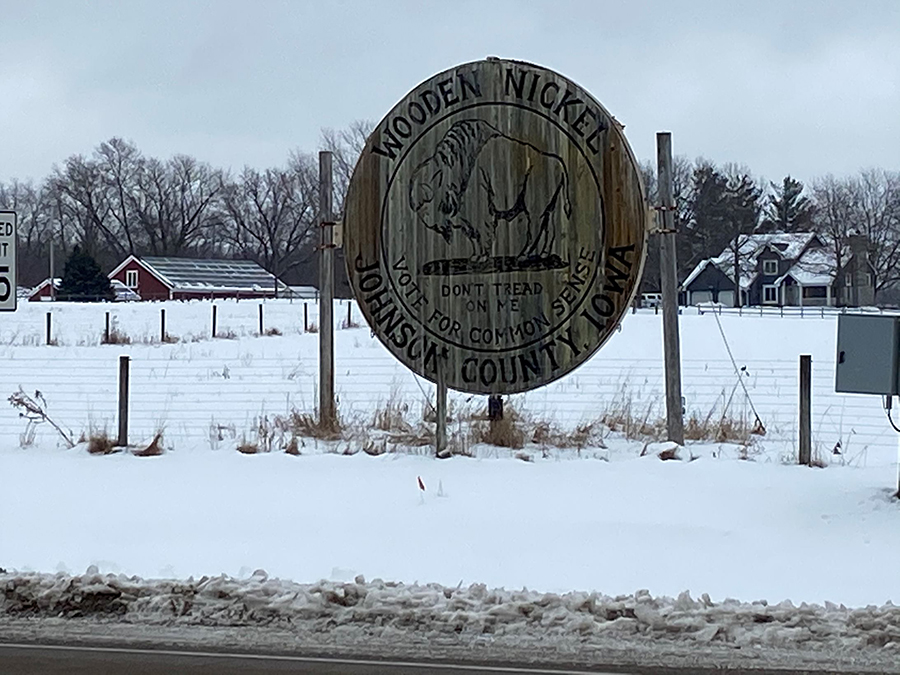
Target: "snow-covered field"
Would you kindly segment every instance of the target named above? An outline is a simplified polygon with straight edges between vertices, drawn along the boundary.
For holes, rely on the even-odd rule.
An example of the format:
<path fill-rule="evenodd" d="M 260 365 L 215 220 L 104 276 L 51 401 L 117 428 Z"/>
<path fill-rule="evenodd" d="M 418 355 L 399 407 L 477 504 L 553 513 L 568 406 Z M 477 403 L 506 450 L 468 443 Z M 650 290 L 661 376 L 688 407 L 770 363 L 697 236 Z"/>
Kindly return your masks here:
<path fill-rule="evenodd" d="M 258 302 L 218 302 L 218 330 L 235 338 L 210 340 L 210 303 L 110 305 L 24 304 L 16 314 L 0 316 L 0 392 L 42 392 L 51 417 L 73 435 L 105 429 L 115 436 L 118 356 L 131 356 L 131 437 L 134 441 L 163 431 L 166 454 L 158 457 L 89 456 L 82 445 L 68 451 L 49 424 L 38 425 L 31 439 L 13 406 L 0 409 L 0 568 L 0 582 L 24 588 L 52 585 L 95 564 L 99 572 L 173 579 L 210 575 L 215 584 L 250 578 L 255 569 L 295 583 L 351 583 L 356 576 L 465 589 L 473 584 L 538 592 L 502 591 L 511 603 L 537 603 L 544 592 L 555 594 L 562 622 L 595 621 L 592 609 L 582 616 L 577 593 L 621 595 L 640 605 L 646 588 L 659 606 L 637 623 L 672 632 L 658 613 L 677 618 L 689 637 L 787 645 L 787 634 L 734 628 L 760 607 L 722 604 L 726 599 L 823 604 L 810 612 L 833 639 L 828 645 L 898 642 L 896 611 L 887 606 L 876 611 L 878 638 L 846 631 L 866 622 L 824 602 L 860 607 L 900 600 L 900 578 L 892 571 L 900 554 L 900 514 L 895 500 L 898 442 L 877 398 L 833 394 L 836 317 L 716 316 L 688 311 L 681 317 L 685 406 L 697 418 L 750 417 L 752 404 L 768 430 L 748 447 L 714 443 L 688 444 L 693 462 L 660 461 L 646 443 L 612 434 L 582 451 L 531 446 L 524 462 L 512 451 L 479 446 L 472 457 L 435 460 L 424 450 L 342 456 L 353 445 L 305 441 L 300 454 L 240 455 L 234 447 L 254 438 L 260 420 L 296 409 L 312 413 L 316 399 L 317 335 L 303 332 L 303 304 L 280 301 L 264 303 L 265 328 L 277 328 L 283 335 L 258 337 Z M 570 429 L 630 400 L 635 415 L 656 419 L 662 411 L 661 317 L 643 311 L 626 317 L 621 330 L 593 360 L 560 382 L 510 401 L 524 415 Z M 406 406 L 410 420 L 420 419 L 433 387 L 409 374 L 362 328 L 340 328 L 349 310 L 336 306 L 337 389 L 341 416 L 364 426 L 388 400 Z M 813 441 L 825 469 L 795 467 L 798 355 L 812 354 L 814 376 Z M 99 345 L 106 311 L 112 311 L 117 329 L 133 338 L 131 345 Z M 276 607 L 294 607 L 287 598 L 301 592 L 286 581 L 266 601 Z M 416 587 L 450 613 L 462 611 L 438 590 Z M 174 344 L 159 344 L 159 311 L 163 307 Z M 478 397 L 450 395 L 456 409 L 483 407 Z M 55 346 L 43 346 L 46 311 L 52 311 Z M 749 393 L 749 400 L 737 383 L 720 324 Z M 733 624 L 708 618 L 730 606 Z M 591 606 L 605 608 L 616 600 L 592 595 Z M 685 591 L 709 601 L 672 600 Z M 318 320 L 312 303 L 307 310 L 309 323 Z M 365 586 L 372 599 L 382 591 Z"/>

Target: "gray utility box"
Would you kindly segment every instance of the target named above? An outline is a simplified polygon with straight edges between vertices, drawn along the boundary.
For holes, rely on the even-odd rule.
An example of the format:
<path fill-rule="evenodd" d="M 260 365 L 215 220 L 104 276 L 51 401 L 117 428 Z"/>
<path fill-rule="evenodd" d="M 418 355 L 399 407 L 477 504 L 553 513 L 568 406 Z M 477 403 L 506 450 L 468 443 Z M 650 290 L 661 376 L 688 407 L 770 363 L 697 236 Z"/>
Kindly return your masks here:
<path fill-rule="evenodd" d="M 892 395 L 900 394 L 900 373 L 897 368 L 900 363 L 900 317 L 844 314 L 838 317 L 836 378 L 835 391 L 839 393 L 850 393 Z"/>

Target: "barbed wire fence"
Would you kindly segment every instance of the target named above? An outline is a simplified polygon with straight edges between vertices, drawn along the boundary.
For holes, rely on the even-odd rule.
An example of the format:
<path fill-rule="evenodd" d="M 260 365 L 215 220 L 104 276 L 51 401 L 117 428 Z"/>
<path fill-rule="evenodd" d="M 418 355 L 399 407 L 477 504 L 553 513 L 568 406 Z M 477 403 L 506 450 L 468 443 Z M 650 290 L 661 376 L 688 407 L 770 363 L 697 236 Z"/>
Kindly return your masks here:
<path fill-rule="evenodd" d="M 48 308 L 58 315 L 52 347 L 42 345 L 42 326 L 34 327 L 49 310 L 43 302 L 25 309 L 17 322 L 0 324 L 0 348 L 5 355 L 0 384 L 6 397 L 18 390 L 43 393 L 51 417 L 77 436 L 101 431 L 115 436 L 118 405 L 118 355 L 131 355 L 129 418 L 130 439 L 152 438 L 157 432 L 194 446 L 224 447 L 250 433 L 262 418 L 289 415 L 292 411 L 315 412 L 318 369 L 316 302 L 244 302 L 217 302 L 217 338 L 211 338 L 211 303 L 161 303 L 158 308 L 141 303 L 126 305 L 71 305 Z M 683 360 L 685 416 L 708 420 L 719 416 L 748 417 L 755 406 L 770 438 L 796 444 L 797 430 L 798 371 L 796 361 L 739 360 L 739 378 L 728 358 Z M 611 359 L 602 353 L 561 381 L 510 399 L 510 405 L 533 418 L 568 429 L 599 418 L 607 410 L 625 401 L 640 415 L 653 420 L 664 416 L 664 379 L 661 359 Z M 335 302 L 336 336 L 336 393 L 341 417 L 366 423 L 378 408 L 390 403 L 403 408 L 412 421 L 425 415 L 434 386 L 405 369 L 370 334 L 354 302 Z M 874 398 L 838 395 L 833 392 L 834 362 L 821 360 L 813 363 L 813 438 L 822 452 L 839 451 L 855 457 L 873 448 L 893 454 L 897 441 L 884 422 L 880 403 Z M 0 407 L 0 443 L 18 445 L 26 441 L 26 423 L 11 405 Z M 113 324 L 132 344 L 101 344 L 106 311 L 114 315 Z M 452 393 L 451 405 L 479 409 L 487 405 L 482 397 Z M 165 308 L 170 342 L 164 342 L 159 332 L 157 310 Z M 306 335 L 301 341 L 274 341 L 278 335 Z M 247 337 L 271 341 L 248 346 Z M 260 305 L 264 308 L 262 335 L 259 327 Z M 30 430 L 42 438 L 52 430 Z"/>

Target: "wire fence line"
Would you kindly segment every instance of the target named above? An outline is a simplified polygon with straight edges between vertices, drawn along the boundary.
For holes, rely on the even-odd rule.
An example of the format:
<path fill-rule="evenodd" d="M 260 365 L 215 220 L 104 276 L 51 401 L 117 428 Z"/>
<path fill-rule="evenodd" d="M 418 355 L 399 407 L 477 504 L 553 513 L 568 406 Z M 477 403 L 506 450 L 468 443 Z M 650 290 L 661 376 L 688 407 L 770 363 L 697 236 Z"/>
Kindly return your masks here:
<path fill-rule="evenodd" d="M 144 350 L 131 356 L 129 435 L 135 439 L 152 437 L 158 430 L 182 442 L 213 445 L 251 431 L 261 417 L 287 414 L 294 410 L 314 413 L 317 401 L 318 356 L 314 349 L 288 354 L 197 355 L 178 359 L 165 350 Z M 105 430 L 113 436 L 117 428 L 118 360 L 113 350 L 84 350 L 75 358 L 61 350 L 41 349 L 25 358 L 7 359 L 0 378 L 6 397 L 21 387 L 26 393 L 43 392 L 50 416 L 77 435 L 86 431 Z M 568 428 L 596 419 L 609 410 L 627 405 L 635 416 L 654 420 L 664 416 L 664 372 L 660 360 L 603 358 L 602 353 L 569 376 L 541 389 L 511 397 L 510 405 L 532 417 Z M 410 421 L 420 421 L 427 397 L 433 397 L 434 385 L 415 376 L 381 348 L 336 355 L 335 379 L 340 415 L 365 422 L 372 419 L 375 411 L 390 402 L 405 408 Z M 886 422 L 878 397 L 836 395 L 833 390 L 834 362 L 820 361 L 813 363 L 813 438 L 821 451 L 830 451 L 836 446 L 895 453 L 898 440 Z M 792 361 L 741 361 L 741 377 L 771 439 L 793 443 L 797 436 L 798 364 Z M 749 403 L 728 359 L 683 361 L 683 388 L 686 415 L 702 419 L 735 418 L 752 420 Z M 26 424 L 11 405 L 0 408 L 0 443 L 20 443 Z M 478 408 L 487 406 L 484 397 L 451 392 L 451 404 Z M 39 434 L 53 433 L 44 427 Z"/>

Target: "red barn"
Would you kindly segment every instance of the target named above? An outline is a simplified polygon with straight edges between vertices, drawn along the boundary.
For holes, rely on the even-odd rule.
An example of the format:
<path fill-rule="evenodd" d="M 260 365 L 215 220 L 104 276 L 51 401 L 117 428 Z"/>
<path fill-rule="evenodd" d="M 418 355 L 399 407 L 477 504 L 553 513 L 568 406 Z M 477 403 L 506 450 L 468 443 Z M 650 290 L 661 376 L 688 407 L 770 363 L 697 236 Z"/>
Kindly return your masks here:
<path fill-rule="evenodd" d="M 167 257 L 139 257 L 131 255 L 108 275 L 111 280 L 117 280 L 138 293 L 142 300 L 177 300 L 223 298 L 269 298 L 281 296 L 288 288 L 273 275 L 254 262 L 245 260 L 220 260 Z"/>
<path fill-rule="evenodd" d="M 47 278 L 29 292 L 27 297 L 28 301 L 48 301 L 52 299 L 50 283 L 50 279 Z M 54 286 L 57 292 L 57 294 L 61 283 L 61 278 L 54 278 Z"/>

